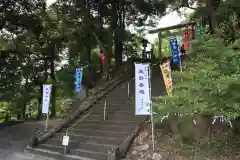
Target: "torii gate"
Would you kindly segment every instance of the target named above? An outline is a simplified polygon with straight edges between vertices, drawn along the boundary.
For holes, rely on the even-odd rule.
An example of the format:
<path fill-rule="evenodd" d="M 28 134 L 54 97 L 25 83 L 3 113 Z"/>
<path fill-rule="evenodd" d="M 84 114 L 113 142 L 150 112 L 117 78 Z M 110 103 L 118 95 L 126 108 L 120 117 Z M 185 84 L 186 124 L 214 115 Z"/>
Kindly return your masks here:
<path fill-rule="evenodd" d="M 192 37 L 190 38 L 195 39 L 195 28 L 196 22 L 190 22 L 192 23 L 188 23 L 180 24 L 176 25 L 162 28 L 154 29 L 155 30 L 150 30 L 149 33 L 150 34 L 158 33 L 158 56 L 161 57 L 162 55 L 162 38 L 165 38 L 171 36 L 183 35 L 183 31 L 173 33 L 169 34 L 164 34 L 163 36 L 162 32 L 171 30 L 176 29 L 178 29 L 186 27 L 189 29 L 190 26 L 190 30 L 192 33 Z"/>

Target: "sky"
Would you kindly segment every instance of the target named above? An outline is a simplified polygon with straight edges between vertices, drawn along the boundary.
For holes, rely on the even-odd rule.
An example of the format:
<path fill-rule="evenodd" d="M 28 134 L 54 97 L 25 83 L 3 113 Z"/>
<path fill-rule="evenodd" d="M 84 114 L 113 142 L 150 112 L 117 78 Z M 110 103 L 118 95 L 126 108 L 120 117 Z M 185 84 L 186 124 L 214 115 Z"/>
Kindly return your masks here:
<path fill-rule="evenodd" d="M 57 0 L 47 0 L 47 6 L 48 6 L 55 2 Z"/>
<path fill-rule="evenodd" d="M 172 12 L 165 16 L 160 19 L 158 24 L 156 28 L 166 27 L 179 24 L 180 23 L 184 20 L 185 20 L 185 17 L 184 16 L 180 16 L 177 12 Z M 157 34 L 149 34 L 147 35 L 146 36 L 146 40 L 147 38 L 149 42 L 153 43 L 154 39 L 158 37 Z M 47 0 L 47 4 L 48 6 L 55 2 L 57 0 Z M 186 10 L 185 8 L 184 12 L 190 13 L 192 11 L 190 10 Z"/>

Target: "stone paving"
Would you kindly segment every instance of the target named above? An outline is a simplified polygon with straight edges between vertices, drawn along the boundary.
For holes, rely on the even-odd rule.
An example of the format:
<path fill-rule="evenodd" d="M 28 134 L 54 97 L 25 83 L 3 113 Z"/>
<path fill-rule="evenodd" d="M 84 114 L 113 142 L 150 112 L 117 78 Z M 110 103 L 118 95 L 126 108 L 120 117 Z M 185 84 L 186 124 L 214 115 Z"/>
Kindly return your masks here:
<path fill-rule="evenodd" d="M 0 160 L 50 160 L 54 160 L 54 159 L 37 155 L 32 154 L 25 151 L 24 150 L 30 139 L 33 135 L 39 131 L 45 130 L 44 129 L 45 121 L 39 121 L 37 122 L 28 122 L 9 127 L 2 129 L 0 129 Z M 51 127 L 58 123 L 59 123 L 60 120 L 50 120 L 49 123 L 49 127 Z"/>

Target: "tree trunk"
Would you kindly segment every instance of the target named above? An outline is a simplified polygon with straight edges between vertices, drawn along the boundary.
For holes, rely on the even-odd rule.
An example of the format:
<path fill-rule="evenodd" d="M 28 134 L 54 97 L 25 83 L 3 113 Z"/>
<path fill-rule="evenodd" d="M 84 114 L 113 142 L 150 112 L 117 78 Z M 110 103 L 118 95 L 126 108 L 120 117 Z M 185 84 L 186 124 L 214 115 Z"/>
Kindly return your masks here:
<path fill-rule="evenodd" d="M 116 69 L 120 67 L 122 63 L 122 39 L 121 34 L 122 36 L 122 29 L 121 31 L 120 26 L 121 24 L 118 25 L 118 20 L 120 24 L 121 23 L 122 17 L 122 12 L 120 7 L 120 3 L 116 3 L 118 2 L 116 1 L 113 6 L 112 9 L 112 28 L 114 31 L 114 47 L 115 63 L 115 67 Z"/>
<path fill-rule="evenodd" d="M 112 9 L 111 14 L 111 26 L 109 27 L 108 36 L 108 46 L 107 53 L 105 53 L 105 58 L 103 70 L 103 80 L 108 80 L 110 71 L 111 63 L 111 59 L 113 51 L 112 49 L 113 43 L 113 36 L 114 30 L 116 27 L 117 8 L 116 2 L 115 0 L 111 0 L 111 5 Z"/>
<path fill-rule="evenodd" d="M 101 76 L 103 73 L 103 65 L 100 57 L 100 53 L 104 51 L 103 49 L 103 45 L 102 47 L 100 40 L 102 40 L 102 36 L 100 35 L 99 39 L 96 35 L 95 33 L 95 36 L 96 40 L 99 45 L 100 49 L 99 58 L 100 74 Z M 98 16 L 99 14 L 98 20 L 101 25 L 99 26 L 103 31 L 103 22 L 102 18 L 103 16 L 101 10 L 101 8 L 102 4 L 100 0 L 98 7 Z"/>
<path fill-rule="evenodd" d="M 42 98 L 43 88 L 42 84 L 39 85 L 40 95 L 38 99 L 38 111 L 37 118 L 35 119 L 39 120 L 41 116 L 42 112 L 41 114 L 42 110 Z"/>
<path fill-rule="evenodd" d="M 9 114 L 9 113 L 6 113 L 4 120 L 4 122 L 6 122 L 11 118 Z"/>
<path fill-rule="evenodd" d="M 51 81 L 53 82 L 52 89 L 51 99 L 52 105 L 51 113 L 51 117 L 55 117 L 56 115 L 56 88 L 55 84 L 56 80 L 55 73 L 55 67 L 54 63 L 55 59 L 55 55 L 56 49 L 54 44 L 52 44 L 52 53 L 51 60 L 50 64 L 51 64 L 50 68 L 51 72 L 50 73 Z"/>
<path fill-rule="evenodd" d="M 89 88 L 92 88 L 93 84 L 93 78 L 94 74 L 93 76 L 94 73 L 92 71 L 92 66 L 91 51 L 91 47 L 89 39 L 90 41 L 90 34 L 87 33 L 87 37 L 86 41 L 87 43 L 85 45 L 85 53 L 87 56 L 87 61 L 89 66 L 86 69 L 87 74 L 84 75 L 87 75 L 87 85 L 85 85 L 85 89 L 87 97 L 88 97 L 89 93 L 88 94 Z"/>
<path fill-rule="evenodd" d="M 123 45 L 121 41 L 116 40 L 117 38 L 115 40 L 115 65 L 116 69 L 120 68 L 122 64 L 122 55 Z"/>
<path fill-rule="evenodd" d="M 109 76 L 110 66 L 111 55 L 110 55 L 112 52 L 112 47 L 113 41 L 112 43 L 113 33 L 111 28 L 109 28 L 108 35 L 108 45 L 107 52 L 103 53 L 105 54 L 104 60 L 103 71 L 102 78 L 104 81 L 108 80 Z"/>
<path fill-rule="evenodd" d="M 45 55 L 44 62 L 44 79 L 42 80 L 41 81 L 39 77 L 35 77 L 35 85 L 38 86 L 39 86 L 40 94 L 39 98 L 38 99 L 38 111 L 37 118 L 35 119 L 39 120 L 41 118 L 42 112 L 42 99 L 43 89 L 43 85 L 46 81 L 48 78 L 48 59 Z"/>
<path fill-rule="evenodd" d="M 208 17 L 209 23 L 210 31 L 213 35 L 215 32 L 216 27 L 217 29 L 217 23 L 216 14 L 216 10 L 214 8 L 213 3 L 212 5 L 212 0 L 206 0 L 206 5 L 208 13 Z"/>

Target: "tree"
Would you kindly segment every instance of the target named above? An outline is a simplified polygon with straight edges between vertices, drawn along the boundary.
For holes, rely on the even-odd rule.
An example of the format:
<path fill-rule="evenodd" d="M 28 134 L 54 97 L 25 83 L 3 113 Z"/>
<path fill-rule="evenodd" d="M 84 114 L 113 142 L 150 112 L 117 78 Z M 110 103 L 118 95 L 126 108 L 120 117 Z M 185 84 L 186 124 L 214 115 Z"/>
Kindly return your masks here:
<path fill-rule="evenodd" d="M 27 118 L 27 112 L 28 104 L 31 104 L 32 99 L 38 99 L 38 118 L 41 114 L 41 106 L 42 100 L 41 95 L 43 90 L 42 85 L 48 83 L 53 84 L 51 106 L 51 116 L 56 116 L 57 112 L 57 105 L 58 97 L 64 95 L 65 97 L 74 96 L 73 92 L 74 86 L 74 77 L 65 78 L 66 75 L 73 75 L 76 67 L 87 65 L 88 67 L 84 69 L 84 79 L 83 83 L 90 88 L 96 79 L 100 64 L 99 59 L 96 65 L 96 58 L 100 59 L 98 48 L 104 51 L 106 56 L 105 63 L 103 67 L 103 79 L 107 80 L 111 69 L 120 67 L 122 63 L 122 56 L 129 49 L 133 52 L 139 52 L 141 37 L 133 34 L 127 30 L 126 26 L 130 24 L 139 25 L 153 25 L 145 20 L 150 16 L 164 15 L 166 8 L 164 2 L 152 1 L 136 1 L 122 0 L 110 1 L 104 0 L 100 1 L 92 0 L 67 1 L 63 0 L 58 0 L 47 9 L 45 0 L 38 1 L 34 0 L 27 1 L 7 0 L 3 0 L 0 6 L 0 41 L 1 61 L 0 68 L 1 75 L 6 75 L 0 77 L 1 91 L 5 92 L 1 97 L 2 102 L 7 103 L 17 110 L 18 118 Z M 113 56 L 115 59 L 115 65 L 111 63 Z M 63 60 L 68 62 L 65 66 L 62 65 Z M 67 88 L 61 89 L 61 85 Z"/>

